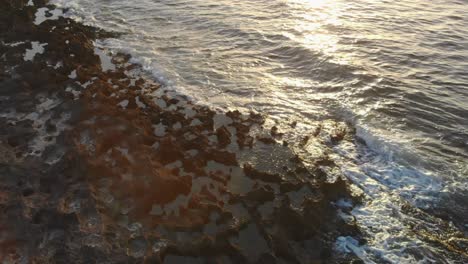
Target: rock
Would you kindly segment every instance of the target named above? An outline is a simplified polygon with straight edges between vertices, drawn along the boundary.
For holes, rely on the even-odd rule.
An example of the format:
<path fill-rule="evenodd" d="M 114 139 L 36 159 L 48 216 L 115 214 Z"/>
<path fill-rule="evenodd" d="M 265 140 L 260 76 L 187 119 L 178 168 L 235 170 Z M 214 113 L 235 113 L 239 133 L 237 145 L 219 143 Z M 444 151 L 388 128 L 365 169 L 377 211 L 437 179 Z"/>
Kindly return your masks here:
<path fill-rule="evenodd" d="M 95 54 L 93 40 L 116 35 L 80 24 L 65 17 L 46 21 L 37 26 L 33 23 L 36 10 L 46 5 L 47 1 L 36 0 L 33 7 L 26 5 L 26 1 L 0 0 L 0 41 L 4 42 L 23 41 L 18 47 L 0 47 L 5 59 L 0 65 L 0 94 L 9 98 L 0 104 L 3 113 L 13 109 L 17 112 L 0 119 L 9 125 L 0 128 L 0 152 L 4 157 L 0 166 L 0 227 L 0 260 L 13 262 L 24 257 L 25 262 L 50 263 L 105 263 L 161 263 L 171 260 L 184 260 L 214 263 L 290 263 L 333 262 L 334 257 L 330 250 L 341 229 L 351 234 L 353 230 L 338 220 L 332 200 L 350 196 L 344 179 L 327 184 L 317 168 L 331 164 L 317 160 L 315 170 L 308 170 L 297 155 L 286 145 L 275 141 L 283 136 L 277 127 L 265 130 L 263 117 L 257 113 L 243 114 L 238 111 L 219 112 L 193 103 L 183 96 L 161 91 L 162 86 L 142 76 L 135 78 L 127 75 L 125 71 L 138 70 L 139 66 L 130 63 L 128 55 L 118 54 L 112 58 L 116 70 L 102 72 L 100 57 Z M 26 63 L 23 58 L 24 48 L 29 48 L 31 40 L 47 44 L 44 52 Z M 267 158 L 271 149 L 289 152 L 269 166 Z M 251 241 L 257 241 L 263 252 L 251 251 Z M 153 133 L 156 125 L 164 126 L 164 133 Z M 136 98 L 146 106 L 139 108 Z M 78 97 L 69 91 L 80 92 Z M 288 196 L 299 196 L 295 200 Z"/>
<path fill-rule="evenodd" d="M 231 143 L 230 134 L 230 133 L 225 126 L 221 127 L 216 130 L 216 134 L 218 139 L 218 143 L 221 148 L 224 148 Z"/>

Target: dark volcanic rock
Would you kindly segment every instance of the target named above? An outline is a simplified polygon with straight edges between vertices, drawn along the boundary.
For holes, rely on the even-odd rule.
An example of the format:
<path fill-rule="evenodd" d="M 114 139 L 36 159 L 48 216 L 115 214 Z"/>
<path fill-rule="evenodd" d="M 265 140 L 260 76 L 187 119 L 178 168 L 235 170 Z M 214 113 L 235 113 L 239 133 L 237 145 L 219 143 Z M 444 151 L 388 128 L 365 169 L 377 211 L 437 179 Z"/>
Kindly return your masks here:
<path fill-rule="evenodd" d="M 342 260 L 333 253 L 333 245 L 339 234 L 358 235 L 358 230 L 341 221 L 332 202 L 341 198 L 350 198 L 347 183 L 340 178 L 334 182 L 326 182 L 318 166 L 334 166 L 323 157 L 314 170 L 308 169 L 291 149 L 275 142 L 284 135 L 275 126 L 269 130 L 263 128 L 263 117 L 254 113 L 246 115 L 237 111 L 218 113 L 209 108 L 193 104 L 183 96 L 164 91 L 164 87 L 145 78 L 138 66 L 130 64 L 126 55 L 114 54 L 113 59 L 117 69 L 104 72 L 93 45 L 95 39 L 114 35 L 85 26 L 63 17 L 37 25 L 33 23 L 37 9 L 46 5 L 44 1 L 34 1 L 35 6 L 27 6 L 25 1 L 0 0 L 0 119 L 3 125 L 0 130 L 0 261 L 7 263 L 159 263 L 170 260 L 181 263 L 192 261 L 212 263 L 327 263 Z M 25 61 L 24 54 L 35 45 L 39 45 L 45 50 Z M 332 137 L 333 141 L 343 140 L 341 129 Z M 273 155 L 276 161 L 268 160 Z"/>

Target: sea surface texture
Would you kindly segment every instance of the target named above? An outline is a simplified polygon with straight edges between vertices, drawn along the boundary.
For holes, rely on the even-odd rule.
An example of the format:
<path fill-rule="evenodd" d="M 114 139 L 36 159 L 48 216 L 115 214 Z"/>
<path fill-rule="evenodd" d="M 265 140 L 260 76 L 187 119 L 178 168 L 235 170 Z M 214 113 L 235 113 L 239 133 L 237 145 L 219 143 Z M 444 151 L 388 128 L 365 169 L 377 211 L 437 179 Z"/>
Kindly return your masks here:
<path fill-rule="evenodd" d="M 317 122 L 332 120 L 346 123 L 347 130 L 354 131 L 354 140 L 342 142 L 334 147 L 331 157 L 364 198 L 362 204 L 353 209 L 352 216 L 366 238 L 367 244 L 358 243 L 353 237 L 340 237 L 336 243 L 337 250 L 358 255 L 364 262 L 413 263 L 432 263 L 443 259 L 449 263 L 455 255 L 466 255 L 468 224 L 468 2 L 464 0 L 404 1 L 364 0 L 349 1 L 339 0 L 137 0 L 120 1 L 98 0 L 55 0 L 53 4 L 70 9 L 68 16 L 89 25 L 120 33 L 119 37 L 100 41 L 97 45 L 114 53 L 123 52 L 132 56 L 132 61 L 141 64 L 147 73 L 163 83 L 166 88 L 189 97 L 200 104 L 222 109 L 237 109 L 243 112 L 256 111 L 266 116 L 269 122 L 298 124 L 289 136 L 291 141 L 309 133 Z M 459 249 L 448 253 L 454 244 Z M 310 155 L 317 151 L 311 146 Z"/>

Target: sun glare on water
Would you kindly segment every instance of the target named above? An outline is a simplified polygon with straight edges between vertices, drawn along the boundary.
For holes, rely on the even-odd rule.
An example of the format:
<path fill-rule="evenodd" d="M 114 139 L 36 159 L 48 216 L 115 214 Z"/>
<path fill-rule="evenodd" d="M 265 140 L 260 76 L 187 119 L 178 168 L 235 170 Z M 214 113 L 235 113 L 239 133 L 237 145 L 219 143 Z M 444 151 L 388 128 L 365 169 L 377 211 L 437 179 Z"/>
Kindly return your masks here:
<path fill-rule="evenodd" d="M 337 53 L 339 37 L 333 29 L 345 22 L 340 19 L 342 8 L 339 1 L 325 0 L 290 0 L 289 3 L 297 10 L 293 15 L 296 17 L 294 26 L 290 29 L 285 30 L 283 34 L 300 43 L 307 48 L 327 55 L 332 57 L 341 63 L 344 63 L 350 59 L 347 57 Z"/>
<path fill-rule="evenodd" d="M 296 0 L 296 2 L 300 2 L 310 7 L 322 7 L 327 5 L 330 1 L 331 0 Z"/>

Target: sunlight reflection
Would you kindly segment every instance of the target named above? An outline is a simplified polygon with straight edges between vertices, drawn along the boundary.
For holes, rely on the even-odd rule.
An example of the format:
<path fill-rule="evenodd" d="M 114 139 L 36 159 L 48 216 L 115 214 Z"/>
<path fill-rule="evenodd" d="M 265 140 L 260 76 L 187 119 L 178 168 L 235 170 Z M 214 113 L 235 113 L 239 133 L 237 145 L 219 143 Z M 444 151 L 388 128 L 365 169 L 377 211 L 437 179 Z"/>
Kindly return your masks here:
<path fill-rule="evenodd" d="M 293 1 L 305 4 L 310 7 L 321 7 L 326 5 L 331 1 L 329 0 L 295 0 Z"/>
<path fill-rule="evenodd" d="M 338 57 L 338 54 L 342 54 L 338 52 L 339 46 L 339 38 L 337 33 L 332 30 L 338 27 L 344 22 L 340 20 L 341 12 L 341 6 L 339 5 L 339 1 L 323 0 L 290 0 L 290 4 L 301 7 L 295 9 L 299 11 L 293 15 L 297 18 L 296 23 L 291 30 L 287 30 L 283 34 L 292 39 L 303 44 L 304 47 L 327 55 L 333 58 L 334 62 L 343 63 L 349 62 L 349 58 L 342 57 Z"/>

